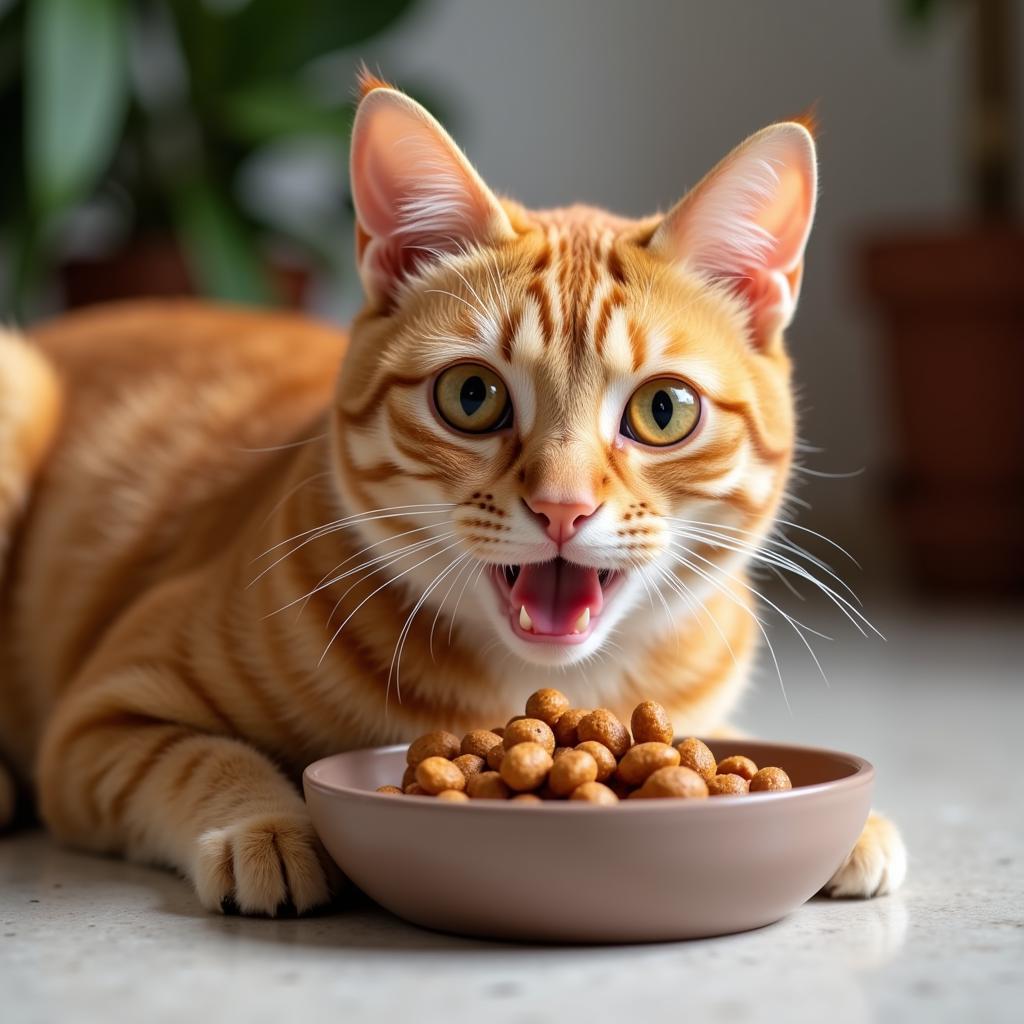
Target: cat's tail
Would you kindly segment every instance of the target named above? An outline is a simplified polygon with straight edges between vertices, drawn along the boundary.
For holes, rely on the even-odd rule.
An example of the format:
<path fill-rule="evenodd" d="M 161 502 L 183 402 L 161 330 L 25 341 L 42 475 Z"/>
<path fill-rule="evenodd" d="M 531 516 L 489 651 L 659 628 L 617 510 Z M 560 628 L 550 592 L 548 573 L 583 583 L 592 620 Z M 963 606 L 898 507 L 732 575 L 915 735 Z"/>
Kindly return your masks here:
<path fill-rule="evenodd" d="M 0 587 L 2 587 L 7 551 L 16 522 L 28 499 L 33 479 L 49 449 L 57 429 L 61 404 L 60 386 L 55 372 L 43 353 L 20 334 L 0 326 Z"/>

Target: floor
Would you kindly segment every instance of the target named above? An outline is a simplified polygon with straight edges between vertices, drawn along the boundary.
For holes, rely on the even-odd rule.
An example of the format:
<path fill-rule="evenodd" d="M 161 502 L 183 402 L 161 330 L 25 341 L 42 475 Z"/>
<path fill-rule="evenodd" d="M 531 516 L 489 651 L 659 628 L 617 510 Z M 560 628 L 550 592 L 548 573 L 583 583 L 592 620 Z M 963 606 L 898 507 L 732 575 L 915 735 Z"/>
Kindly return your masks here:
<path fill-rule="evenodd" d="M 786 920 L 757 932 L 707 941 L 630 947 L 577 948 L 512 946 L 464 940 L 419 930 L 369 906 L 343 915 L 286 921 L 221 918 L 200 912 L 185 884 L 165 873 L 60 851 L 39 833 L 0 839 L 0 990 L 5 1024 L 55 1021 L 177 1021 L 193 1011 L 220 1022 L 433 1020 L 486 1020 L 489 1024 L 550 1020 L 619 1021 L 675 1011 L 692 1020 L 817 1022 L 1019 1021 L 1024 994 L 1024 801 L 1016 763 L 1024 714 L 1024 614 L 1007 612 L 967 615 L 883 610 L 873 614 L 888 642 L 862 640 L 843 629 L 821 651 L 828 688 L 795 640 L 774 631 L 787 685 L 788 708 L 766 665 L 741 723 L 764 736 L 845 748 L 871 758 L 878 768 L 877 805 L 901 823 L 911 854 L 910 878 L 901 894 L 868 902 L 811 901 Z"/>

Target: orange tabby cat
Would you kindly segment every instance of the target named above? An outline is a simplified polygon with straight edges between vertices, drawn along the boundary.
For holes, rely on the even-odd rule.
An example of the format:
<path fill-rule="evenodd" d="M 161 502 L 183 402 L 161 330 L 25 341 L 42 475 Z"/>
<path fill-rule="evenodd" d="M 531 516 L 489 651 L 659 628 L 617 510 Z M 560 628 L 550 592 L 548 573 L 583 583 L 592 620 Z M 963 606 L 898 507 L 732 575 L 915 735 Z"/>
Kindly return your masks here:
<path fill-rule="evenodd" d="M 354 129 L 352 160 L 359 265 L 368 301 L 350 337 L 289 315 L 237 311 L 188 302 L 141 302 L 74 313 L 36 331 L 31 343 L 0 334 L 0 540 L 6 548 L 0 595 L 0 817 L 11 818 L 15 778 L 34 784 L 43 819 L 58 839 L 173 867 L 191 879 L 204 906 L 270 913 L 288 902 L 301 911 L 327 901 L 337 880 L 314 835 L 295 781 L 306 762 L 343 748 L 397 741 L 444 722 L 456 731 L 503 719 L 536 687 L 554 682 L 578 703 L 626 712 L 641 697 L 661 701 L 685 733 L 720 728 L 744 686 L 758 629 L 743 568 L 770 529 L 788 477 L 795 425 L 783 330 L 794 313 L 815 201 L 815 153 L 809 132 L 794 122 L 774 125 L 749 138 L 667 215 L 634 222 L 584 207 L 534 213 L 492 194 L 437 122 L 404 94 L 368 80 Z M 835 894 L 872 895 L 898 886 L 905 861 L 897 832 L 877 816 L 830 885 Z"/>

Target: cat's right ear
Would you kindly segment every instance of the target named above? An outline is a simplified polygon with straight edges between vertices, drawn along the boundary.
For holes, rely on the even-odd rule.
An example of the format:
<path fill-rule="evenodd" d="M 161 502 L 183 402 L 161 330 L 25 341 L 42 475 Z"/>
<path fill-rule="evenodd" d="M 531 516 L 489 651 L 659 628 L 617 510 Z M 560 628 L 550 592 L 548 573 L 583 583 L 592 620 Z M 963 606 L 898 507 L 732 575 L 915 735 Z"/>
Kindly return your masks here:
<path fill-rule="evenodd" d="M 515 235 L 504 209 L 439 122 L 419 104 L 401 92 L 382 85 L 366 90 L 353 123 L 351 154 L 351 183 L 357 220 L 356 231 L 357 261 L 366 296 L 371 304 L 386 306 L 400 284 L 422 265 L 445 253 L 455 252 L 480 244 L 496 244 Z"/>

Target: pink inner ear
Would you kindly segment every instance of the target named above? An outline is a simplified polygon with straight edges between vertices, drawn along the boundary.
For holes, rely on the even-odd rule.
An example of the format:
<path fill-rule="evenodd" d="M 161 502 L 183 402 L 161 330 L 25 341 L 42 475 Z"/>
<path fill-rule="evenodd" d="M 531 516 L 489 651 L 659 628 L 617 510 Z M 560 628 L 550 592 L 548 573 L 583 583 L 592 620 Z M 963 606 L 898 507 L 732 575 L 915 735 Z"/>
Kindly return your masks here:
<path fill-rule="evenodd" d="M 357 245 L 361 274 L 370 297 L 388 296 L 397 285 L 440 252 L 453 252 L 463 247 L 496 238 L 511 229 L 503 210 L 444 130 L 422 107 L 400 93 L 380 88 L 370 93 L 360 106 L 353 132 L 351 167 L 353 193 L 359 225 Z"/>

